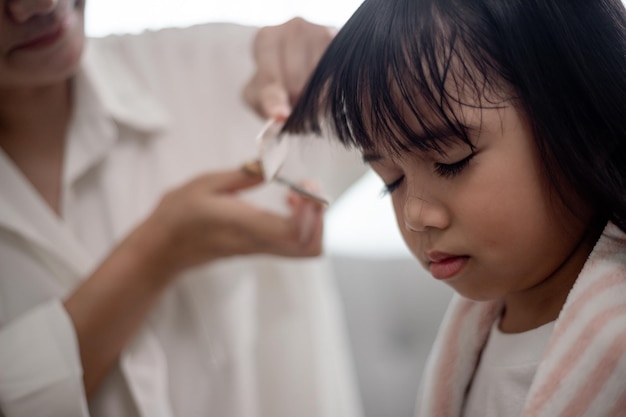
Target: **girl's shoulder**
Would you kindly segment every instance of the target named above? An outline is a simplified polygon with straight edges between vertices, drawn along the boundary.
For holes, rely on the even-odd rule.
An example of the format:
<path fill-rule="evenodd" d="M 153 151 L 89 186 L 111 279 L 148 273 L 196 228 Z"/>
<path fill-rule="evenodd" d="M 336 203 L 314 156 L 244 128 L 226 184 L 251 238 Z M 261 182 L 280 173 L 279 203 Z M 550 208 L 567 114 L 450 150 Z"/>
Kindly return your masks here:
<path fill-rule="evenodd" d="M 599 274 L 606 273 L 615 274 L 624 276 L 626 273 L 626 233 L 613 223 L 609 222 L 602 233 L 590 255 L 583 271 L 586 269 Z"/>

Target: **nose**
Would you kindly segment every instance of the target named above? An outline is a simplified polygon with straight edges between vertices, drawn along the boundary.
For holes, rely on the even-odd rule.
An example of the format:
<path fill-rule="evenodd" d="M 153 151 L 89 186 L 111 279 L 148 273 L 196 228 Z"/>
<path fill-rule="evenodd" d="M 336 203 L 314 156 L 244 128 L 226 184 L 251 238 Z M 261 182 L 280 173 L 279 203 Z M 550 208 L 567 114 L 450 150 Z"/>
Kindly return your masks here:
<path fill-rule="evenodd" d="M 40 15 L 45 15 L 51 13 L 56 7 L 59 1 L 60 0 L 8 0 L 5 9 L 9 17 L 16 23 L 23 23 L 35 16 Z"/>
<path fill-rule="evenodd" d="M 449 226 L 450 218 L 446 208 L 441 204 L 433 201 L 429 201 L 421 197 L 407 196 L 403 209 L 404 221 L 404 226 L 407 230 L 415 232 L 423 232 L 430 228 L 433 229 L 444 229 Z"/>

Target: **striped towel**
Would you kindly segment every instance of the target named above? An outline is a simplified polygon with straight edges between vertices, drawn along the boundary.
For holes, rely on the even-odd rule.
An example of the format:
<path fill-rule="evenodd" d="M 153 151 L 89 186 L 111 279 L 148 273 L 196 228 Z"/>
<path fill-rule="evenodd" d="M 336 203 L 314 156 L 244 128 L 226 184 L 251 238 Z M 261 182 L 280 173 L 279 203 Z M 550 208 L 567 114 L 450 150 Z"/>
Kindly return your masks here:
<path fill-rule="evenodd" d="M 570 293 L 556 322 L 546 351 L 539 365 L 524 406 L 522 417 L 626 417 L 626 234 L 610 222 L 595 246 Z M 502 304 L 498 302 L 476 302 L 455 295 L 445 316 L 425 370 L 417 404 L 416 417 L 461 417 L 465 396 L 480 354 L 492 325 L 502 311 Z"/>

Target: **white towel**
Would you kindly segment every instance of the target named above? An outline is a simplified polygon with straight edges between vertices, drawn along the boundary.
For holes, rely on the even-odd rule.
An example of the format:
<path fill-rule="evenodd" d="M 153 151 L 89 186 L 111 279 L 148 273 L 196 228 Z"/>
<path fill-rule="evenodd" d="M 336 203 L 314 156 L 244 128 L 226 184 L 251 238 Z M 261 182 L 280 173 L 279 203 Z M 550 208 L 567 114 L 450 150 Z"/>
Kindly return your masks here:
<path fill-rule="evenodd" d="M 589 256 L 558 317 L 546 351 L 540 363 L 525 402 L 522 417 L 626 417 L 626 234 L 610 222 Z M 500 302 L 476 302 L 455 295 L 445 316 L 425 370 L 417 404 L 416 417 L 460 417 L 468 388 L 480 354 L 492 325 L 503 309 Z"/>

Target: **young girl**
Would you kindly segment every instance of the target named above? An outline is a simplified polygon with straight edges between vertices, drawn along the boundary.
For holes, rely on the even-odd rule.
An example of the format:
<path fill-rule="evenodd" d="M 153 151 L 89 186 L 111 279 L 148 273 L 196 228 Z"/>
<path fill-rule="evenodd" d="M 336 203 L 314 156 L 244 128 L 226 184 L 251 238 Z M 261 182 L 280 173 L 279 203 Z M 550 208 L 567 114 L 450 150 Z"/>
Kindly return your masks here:
<path fill-rule="evenodd" d="M 369 164 L 385 182 L 403 237 L 413 254 L 432 275 L 459 292 L 449 308 L 427 366 L 417 405 L 418 417 L 489 417 L 626 416 L 626 74 L 626 13 L 620 1 L 498 0 L 366 0 L 334 40 L 310 81 L 308 88 L 285 126 L 285 132 L 321 131 L 325 119 L 341 142 L 358 147 Z"/>

